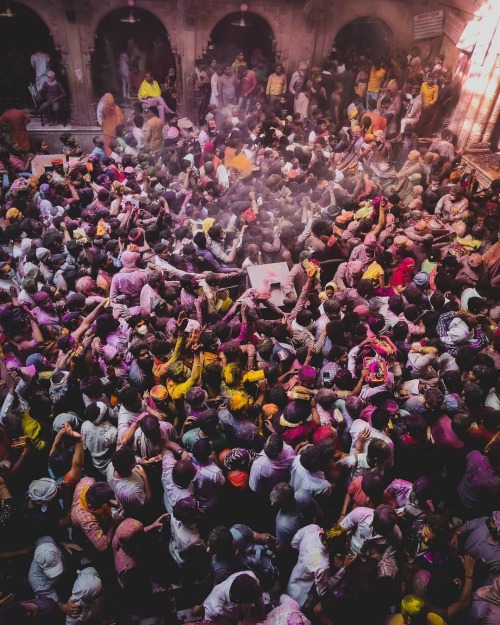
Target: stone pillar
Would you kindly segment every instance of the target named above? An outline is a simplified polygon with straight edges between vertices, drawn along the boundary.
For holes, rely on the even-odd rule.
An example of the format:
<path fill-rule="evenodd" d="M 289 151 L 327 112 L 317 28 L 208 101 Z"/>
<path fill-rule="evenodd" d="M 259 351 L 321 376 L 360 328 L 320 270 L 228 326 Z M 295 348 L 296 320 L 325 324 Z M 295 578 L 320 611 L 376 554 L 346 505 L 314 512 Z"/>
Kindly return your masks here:
<path fill-rule="evenodd" d="M 194 86 L 191 77 L 195 69 L 196 53 L 196 32 L 194 28 L 186 27 L 183 34 L 182 43 L 183 47 L 182 58 L 182 74 L 183 80 L 182 107 L 183 115 L 194 121 Z"/>
<path fill-rule="evenodd" d="M 478 112 L 469 136 L 468 143 L 474 145 L 484 142 L 485 129 L 490 120 L 495 106 L 500 78 L 500 66 L 491 72 L 482 100 L 478 108 Z"/>
<path fill-rule="evenodd" d="M 82 38 L 85 21 L 80 21 L 80 15 L 72 22 L 65 19 L 64 28 L 61 28 L 61 41 L 60 45 L 62 58 L 64 64 L 69 91 L 68 96 L 70 104 L 71 118 L 71 123 L 80 126 L 96 125 L 95 112 L 95 106 L 91 106 L 94 99 L 90 67 L 90 51 L 88 45 L 86 51 Z"/>
<path fill-rule="evenodd" d="M 92 104 L 95 98 L 94 97 L 91 73 L 91 59 L 90 50 L 86 50 L 82 49 L 82 41 L 79 25 L 68 23 L 66 27 L 68 56 L 67 71 L 68 84 L 71 91 L 71 122 L 77 125 L 84 126 L 95 125 L 97 122 L 95 116 L 95 108 Z"/>
<path fill-rule="evenodd" d="M 500 69 L 498 65 L 498 51 L 500 47 L 500 19 L 497 8 L 496 0 L 490 0 L 482 6 L 477 39 L 472 56 L 469 69 L 465 78 L 459 103 L 454 113 L 450 127 L 458 136 L 460 147 L 481 143 L 494 108 L 500 76 Z"/>
<path fill-rule="evenodd" d="M 482 139 L 483 143 L 490 143 L 493 131 L 498 120 L 500 115 L 500 86 L 497 94 L 495 103 L 493 107 L 488 120 L 485 126 L 483 137 Z"/>
<path fill-rule="evenodd" d="M 194 121 L 194 87 L 191 78 L 195 68 L 196 54 L 196 37 L 197 19 L 196 14 L 191 6 L 190 0 L 178 0 L 177 7 L 177 19 L 180 26 L 177 38 L 177 50 L 179 55 L 177 63 L 177 69 L 181 71 L 181 78 L 178 77 L 178 83 L 182 83 L 182 91 L 181 96 L 178 100 L 180 104 L 179 114 Z"/>

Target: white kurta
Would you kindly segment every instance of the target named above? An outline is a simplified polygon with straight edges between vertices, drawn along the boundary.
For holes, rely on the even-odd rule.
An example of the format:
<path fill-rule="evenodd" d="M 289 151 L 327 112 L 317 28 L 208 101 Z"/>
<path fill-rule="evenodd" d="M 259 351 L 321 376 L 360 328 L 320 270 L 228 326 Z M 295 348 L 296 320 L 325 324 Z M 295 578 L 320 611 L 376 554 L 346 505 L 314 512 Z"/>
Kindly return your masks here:
<path fill-rule="evenodd" d="M 249 575 L 257 580 L 257 578 L 253 572 L 249 571 L 240 571 L 231 575 L 223 582 L 215 586 L 203 604 L 205 612 L 205 619 L 211 622 L 236 623 L 243 618 L 249 615 L 252 605 L 234 603 L 230 598 L 230 589 L 234 579 L 243 573 Z"/>
<path fill-rule="evenodd" d="M 311 472 L 303 467 L 300 461 L 300 456 L 297 456 L 293 461 L 291 467 L 291 475 L 290 482 L 295 492 L 302 489 L 306 490 L 315 496 L 324 495 L 328 496 L 331 491 L 331 484 L 325 479 L 324 472 L 322 471 Z"/>
<path fill-rule="evenodd" d="M 298 561 L 292 571 L 286 591 L 287 595 L 296 600 L 299 605 L 303 606 L 314 584 L 320 597 L 327 591 L 330 572 L 330 566 L 327 548 L 321 541 L 321 529 L 318 525 L 312 524 L 298 530 L 291 542 L 291 546 L 299 551 Z"/>

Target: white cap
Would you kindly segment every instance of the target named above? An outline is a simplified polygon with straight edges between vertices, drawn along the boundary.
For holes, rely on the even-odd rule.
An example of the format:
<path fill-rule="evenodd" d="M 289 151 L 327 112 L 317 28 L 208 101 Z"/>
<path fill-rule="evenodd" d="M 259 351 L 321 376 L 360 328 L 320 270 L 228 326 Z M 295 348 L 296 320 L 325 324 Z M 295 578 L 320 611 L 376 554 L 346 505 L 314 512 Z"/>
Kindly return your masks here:
<path fill-rule="evenodd" d="M 56 482 L 50 478 L 41 478 L 32 482 L 31 483 L 28 490 L 29 496 L 32 501 L 41 505 L 43 511 L 45 512 L 47 508 L 48 502 L 52 501 L 57 495 L 58 490 Z"/>
<path fill-rule="evenodd" d="M 34 556 L 34 560 L 41 568 L 46 576 L 52 579 L 57 577 L 62 574 L 64 569 L 60 550 L 55 543 L 47 542 L 43 542 L 35 549 Z"/>

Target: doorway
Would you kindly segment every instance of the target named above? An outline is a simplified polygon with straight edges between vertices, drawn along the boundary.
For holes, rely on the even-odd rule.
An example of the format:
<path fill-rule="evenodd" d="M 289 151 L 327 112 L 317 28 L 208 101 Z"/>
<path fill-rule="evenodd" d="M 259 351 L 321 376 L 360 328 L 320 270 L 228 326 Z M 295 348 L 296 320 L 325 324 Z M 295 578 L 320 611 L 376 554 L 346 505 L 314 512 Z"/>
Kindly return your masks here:
<path fill-rule="evenodd" d="M 100 23 L 96 32 L 96 45 L 92 60 L 92 76 L 95 95 L 99 97 L 106 92 L 111 92 L 115 97 L 119 101 L 135 95 L 147 71 L 151 72 L 160 85 L 168 83 L 169 71 L 173 69 L 175 78 L 176 65 L 165 27 L 155 15 L 141 8 L 135 8 L 133 14 L 135 21 L 131 24 L 128 20 L 130 13 L 128 8 L 112 10 Z M 127 68 L 129 73 L 128 90 L 122 83 L 121 74 L 126 74 Z"/>
<path fill-rule="evenodd" d="M 388 53 L 392 43 L 393 35 L 391 28 L 383 21 L 377 18 L 369 17 L 361 17 L 350 22 L 343 27 L 336 36 L 336 48 L 343 52 L 354 51 L 357 55 L 362 54 L 370 58 L 374 58 L 385 57 Z"/>
<path fill-rule="evenodd" d="M 60 55 L 55 49 L 49 29 L 42 19 L 31 9 L 18 2 L 14 2 L 9 5 L 14 17 L 0 17 L 0 112 L 10 108 L 34 108 L 34 101 L 29 88 L 31 84 L 36 90 L 36 79 L 35 70 L 32 64 L 32 56 L 39 52 L 39 61 L 33 58 L 33 65 L 43 65 L 43 75 L 48 68 L 55 72 L 58 79 L 67 92 L 67 84 L 64 66 Z M 39 76 L 39 87 L 43 79 Z"/>
<path fill-rule="evenodd" d="M 219 64 L 231 63 L 235 60 L 237 52 L 243 50 L 248 67 L 254 67 L 259 60 L 265 60 L 265 65 L 274 66 L 276 45 L 273 30 L 267 21 L 259 15 L 251 12 L 245 13 L 243 23 L 241 13 L 237 12 L 228 15 L 217 23 L 211 34 L 210 41 L 212 46 L 210 62 L 214 57 Z"/>

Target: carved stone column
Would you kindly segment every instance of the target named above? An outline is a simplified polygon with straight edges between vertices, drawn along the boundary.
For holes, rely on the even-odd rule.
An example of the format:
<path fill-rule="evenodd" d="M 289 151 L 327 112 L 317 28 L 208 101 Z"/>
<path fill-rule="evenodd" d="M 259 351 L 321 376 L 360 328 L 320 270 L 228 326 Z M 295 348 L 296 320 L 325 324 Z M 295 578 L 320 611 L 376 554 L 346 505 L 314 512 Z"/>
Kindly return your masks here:
<path fill-rule="evenodd" d="M 500 85 L 499 87 L 495 102 L 493 106 L 492 110 L 485 126 L 483 137 L 482 139 L 483 143 L 490 143 L 493 131 L 500 115 Z"/>
<path fill-rule="evenodd" d="M 73 24 L 68 24 L 67 29 L 69 57 L 67 71 L 68 82 L 72 93 L 71 112 L 71 120 L 73 124 L 84 126 L 94 125 L 97 121 L 92 118 L 92 111 L 93 91 L 90 68 L 90 52 L 82 50 L 82 44 L 79 25 Z"/>
<path fill-rule="evenodd" d="M 182 32 L 182 37 L 178 37 L 178 44 L 177 48 L 182 61 L 182 75 L 181 114 L 189 119 L 194 120 L 194 87 L 191 77 L 195 69 L 196 53 L 196 35 L 198 7 L 197 3 L 190 0 L 178 0 L 178 18 L 180 21 Z"/>
<path fill-rule="evenodd" d="M 496 0 L 488 0 L 481 9 L 481 15 L 479 19 L 478 34 L 467 75 L 464 80 L 462 92 L 459 103 L 454 113 L 450 127 L 458 136 L 460 148 L 469 145 L 476 145 L 483 142 L 486 128 L 490 123 L 495 105 L 500 77 L 500 68 L 498 62 L 498 52 L 500 44 L 500 19 Z"/>

